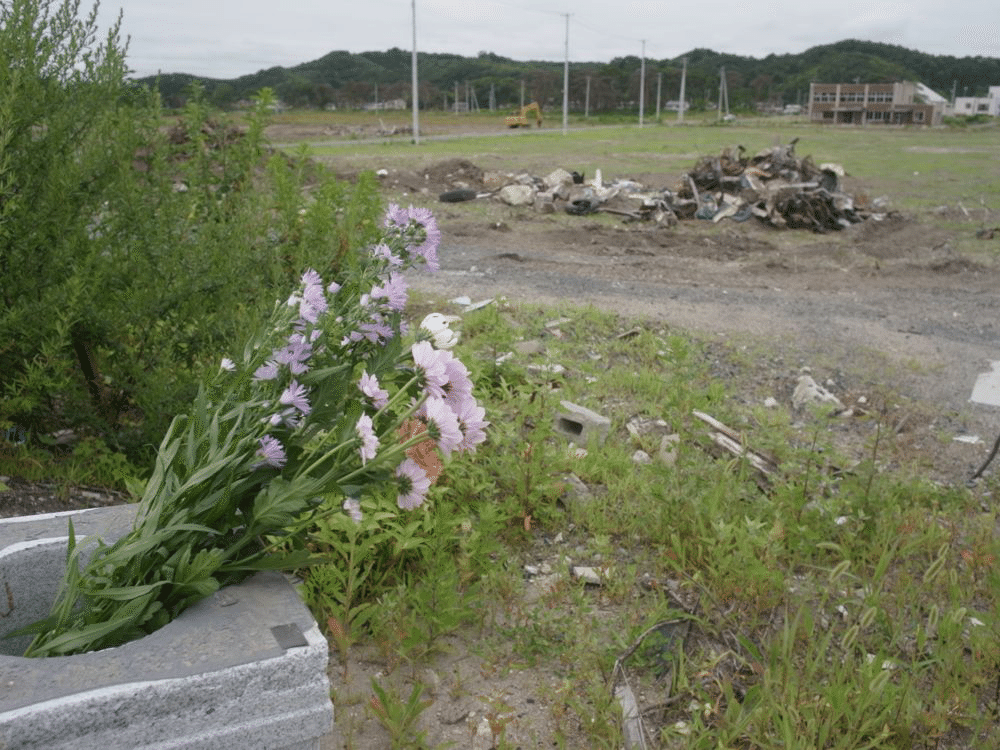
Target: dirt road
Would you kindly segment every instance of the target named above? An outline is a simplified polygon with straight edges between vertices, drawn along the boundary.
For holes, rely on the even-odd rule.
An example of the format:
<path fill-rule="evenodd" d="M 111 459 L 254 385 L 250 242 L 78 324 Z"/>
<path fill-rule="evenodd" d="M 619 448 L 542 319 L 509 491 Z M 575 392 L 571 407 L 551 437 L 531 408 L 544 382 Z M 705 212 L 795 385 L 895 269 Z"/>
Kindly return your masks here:
<path fill-rule="evenodd" d="M 443 233 L 440 273 L 412 280 L 416 288 L 450 297 L 466 295 L 475 300 L 498 295 L 528 302 L 589 304 L 734 341 L 761 351 L 756 381 L 770 383 L 778 400 L 789 397 L 801 366 L 810 366 L 818 380 L 831 379 L 843 393 L 890 391 L 925 408 L 926 449 L 933 452 L 943 476 L 956 480 L 976 469 L 1000 427 L 1000 409 L 968 402 L 975 379 L 1000 357 L 1000 240 L 983 240 L 983 252 L 972 258 L 952 250 L 956 237 L 916 217 L 898 216 L 826 235 L 774 229 L 755 223 L 689 221 L 669 230 L 639 223 L 628 225 L 603 217 L 544 215 L 500 205 L 483 206 L 438 204 L 435 208 Z M 953 443 L 953 436 L 979 434 L 983 444 Z"/>

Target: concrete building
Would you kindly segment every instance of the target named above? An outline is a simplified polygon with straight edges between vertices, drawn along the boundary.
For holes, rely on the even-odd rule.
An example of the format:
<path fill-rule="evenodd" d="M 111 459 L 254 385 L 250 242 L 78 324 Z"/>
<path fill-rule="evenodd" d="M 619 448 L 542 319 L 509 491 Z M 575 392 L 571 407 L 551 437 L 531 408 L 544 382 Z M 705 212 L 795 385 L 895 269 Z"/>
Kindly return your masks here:
<path fill-rule="evenodd" d="M 990 86 L 986 97 L 956 97 L 953 107 L 953 113 L 957 116 L 968 116 L 980 114 L 985 114 L 993 116 L 1000 116 L 1000 86 Z"/>
<path fill-rule="evenodd" d="M 816 123 L 870 125 L 939 125 L 945 108 L 946 100 L 922 84 L 904 81 L 893 83 L 838 83 L 832 84 L 814 83 L 810 84 L 809 107 L 809 120 Z"/>

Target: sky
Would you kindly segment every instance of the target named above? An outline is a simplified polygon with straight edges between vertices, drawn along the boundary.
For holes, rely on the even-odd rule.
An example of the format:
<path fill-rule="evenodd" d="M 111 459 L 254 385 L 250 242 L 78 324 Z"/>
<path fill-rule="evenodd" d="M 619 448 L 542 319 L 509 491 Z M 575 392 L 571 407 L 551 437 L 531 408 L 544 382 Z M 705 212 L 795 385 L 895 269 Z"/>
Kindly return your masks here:
<path fill-rule="evenodd" d="M 570 62 L 603 62 L 629 55 L 668 60 L 696 48 L 759 58 L 772 54 L 797 54 L 811 47 L 849 39 L 884 42 L 935 55 L 1000 57 L 1000 3 L 980 0 L 843 0 L 816 4 L 805 0 L 770 0 L 738 4 L 728 0 L 685 2 L 654 0 L 415 0 L 417 50 L 471 56 L 485 51 L 517 60 L 564 60 L 568 51 Z M 130 39 L 127 60 L 136 77 L 177 72 L 212 78 L 230 79 L 275 66 L 293 67 L 339 49 L 351 52 L 382 51 L 395 47 L 410 51 L 413 44 L 413 0 L 102 0 L 97 23 L 105 29 L 122 13 L 122 36 Z"/>

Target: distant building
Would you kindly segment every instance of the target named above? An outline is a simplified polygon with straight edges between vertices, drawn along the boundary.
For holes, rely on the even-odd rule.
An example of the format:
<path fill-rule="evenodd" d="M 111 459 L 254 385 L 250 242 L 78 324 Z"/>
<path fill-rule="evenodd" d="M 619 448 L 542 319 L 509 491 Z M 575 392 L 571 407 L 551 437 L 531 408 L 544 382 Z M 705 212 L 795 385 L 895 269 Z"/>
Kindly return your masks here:
<path fill-rule="evenodd" d="M 402 110 L 406 109 L 406 101 L 400 98 L 382 101 L 365 103 L 362 108 L 365 110 L 373 111 L 392 110 Z"/>
<path fill-rule="evenodd" d="M 1000 86 L 990 86 L 986 97 L 956 97 L 953 107 L 953 115 L 968 116 L 982 114 L 994 116 L 1000 116 Z"/>
<path fill-rule="evenodd" d="M 946 105 L 946 100 L 922 84 L 904 81 L 895 83 L 846 83 L 826 84 L 814 83 L 810 85 L 809 106 L 809 118 L 811 122 L 835 124 L 876 125 L 939 125 Z"/>

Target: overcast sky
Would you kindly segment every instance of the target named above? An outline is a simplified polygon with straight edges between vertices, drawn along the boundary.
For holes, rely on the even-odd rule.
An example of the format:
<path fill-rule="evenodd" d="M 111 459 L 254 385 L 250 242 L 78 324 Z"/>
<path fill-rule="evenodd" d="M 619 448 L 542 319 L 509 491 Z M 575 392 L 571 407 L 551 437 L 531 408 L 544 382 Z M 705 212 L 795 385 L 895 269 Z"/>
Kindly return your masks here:
<path fill-rule="evenodd" d="M 643 54 L 652 59 L 672 58 L 695 48 L 756 57 L 797 52 L 850 38 L 884 42 L 936 55 L 1000 57 L 1000 4 L 994 0 L 844 0 L 816 3 L 805 0 L 770 0 L 740 4 L 727 0 L 681 2 L 666 0 L 416 0 L 418 50 L 472 56 L 484 50 L 517 60 L 564 60 L 567 16 L 569 12 L 569 60 L 606 62 L 616 57 Z M 98 23 L 107 27 L 121 10 L 123 36 L 130 37 L 128 61 L 136 76 L 175 72 L 229 79 L 274 66 L 291 67 L 337 50 L 360 52 L 412 47 L 412 0 L 111 0 L 102 0 Z"/>

